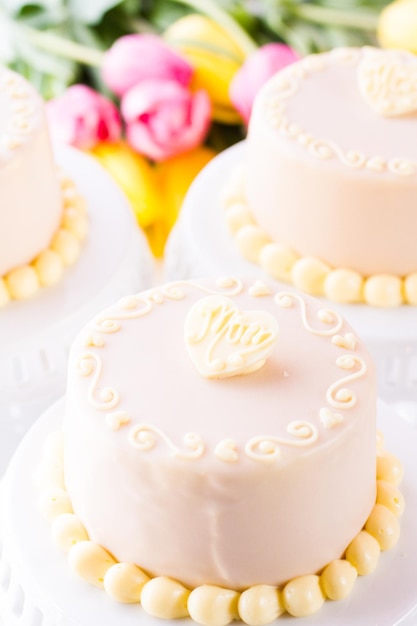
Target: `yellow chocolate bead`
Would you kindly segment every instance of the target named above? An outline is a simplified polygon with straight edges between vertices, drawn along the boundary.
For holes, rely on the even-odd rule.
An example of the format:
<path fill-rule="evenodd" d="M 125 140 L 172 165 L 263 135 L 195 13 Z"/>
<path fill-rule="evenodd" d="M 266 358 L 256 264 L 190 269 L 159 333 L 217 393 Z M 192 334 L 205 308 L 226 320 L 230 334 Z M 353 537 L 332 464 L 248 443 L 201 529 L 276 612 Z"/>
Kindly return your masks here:
<path fill-rule="evenodd" d="M 282 594 L 284 606 L 288 613 L 296 617 L 303 617 L 311 615 L 319 611 L 325 600 L 320 584 L 320 578 L 316 575 L 306 575 L 294 579 L 285 585 Z"/>
<path fill-rule="evenodd" d="M 391 483 L 398 486 L 401 482 L 403 477 L 403 467 L 399 459 L 392 454 L 384 450 L 382 453 L 377 455 L 377 479 L 386 481 Z"/>
<path fill-rule="evenodd" d="M 237 233 L 244 225 L 254 224 L 253 217 L 246 204 L 242 202 L 234 202 L 233 204 L 229 205 L 225 212 L 226 223 L 229 229 L 233 233 Z"/>
<path fill-rule="evenodd" d="M 239 616 L 242 621 L 250 626 L 263 626 L 272 622 L 278 618 L 285 610 L 280 597 L 280 592 L 276 587 L 268 585 L 257 585 L 248 589 L 241 594 L 238 604 L 238 610 Z"/>
<path fill-rule="evenodd" d="M 65 266 L 70 266 L 76 261 L 80 253 L 80 243 L 71 233 L 61 228 L 56 234 L 52 240 L 51 247 L 60 257 Z"/>
<path fill-rule="evenodd" d="M 275 243 L 271 243 L 264 246 L 260 253 L 259 260 L 261 266 L 265 271 L 278 280 L 282 280 L 287 282 L 291 282 L 291 273 L 294 265 L 299 257 L 292 249 L 283 245 Z"/>
<path fill-rule="evenodd" d="M 264 246 L 270 242 L 269 239 L 262 229 L 255 225 L 248 224 L 250 225 L 243 226 L 236 234 L 236 243 L 241 253 L 245 258 L 254 263 L 258 262 L 261 250 Z"/>
<path fill-rule="evenodd" d="M 40 285 L 45 287 L 55 285 L 60 279 L 63 272 L 63 263 L 59 255 L 52 250 L 45 250 L 34 260 L 33 266 L 37 274 Z"/>
<path fill-rule="evenodd" d="M 405 278 L 404 283 L 404 287 L 405 301 L 409 304 L 413 305 L 417 305 L 417 272 L 410 274 Z"/>
<path fill-rule="evenodd" d="M 95 586 L 102 588 L 104 587 L 104 578 L 107 570 L 116 563 L 115 559 L 102 547 L 90 541 L 81 541 L 74 544 L 70 549 L 68 555 L 68 562 L 71 569 L 80 577 L 87 582 Z"/>
<path fill-rule="evenodd" d="M 167 577 L 157 577 L 150 580 L 143 586 L 141 594 L 141 603 L 144 610 L 152 616 L 164 619 L 175 619 L 188 616 L 188 612 L 187 603 L 190 593 L 188 589 L 178 582 Z"/>
<path fill-rule="evenodd" d="M 359 575 L 364 576 L 373 572 L 377 566 L 381 550 L 379 544 L 375 538 L 367 532 L 361 531 L 349 545 L 346 551 L 346 558 L 355 568 L 358 572 Z"/>
<path fill-rule="evenodd" d="M 24 266 L 9 272 L 5 278 L 7 287 L 9 294 L 12 299 L 21 300 L 32 297 L 39 289 L 39 281 L 35 270 L 30 266 Z"/>
<path fill-rule="evenodd" d="M 307 293 L 315 295 L 324 295 L 324 283 L 330 271 L 330 267 L 318 259 L 313 257 L 302 257 L 294 265 L 292 269 L 291 275 L 294 286 Z"/>
<path fill-rule="evenodd" d="M 376 502 L 385 506 L 397 517 L 401 517 L 404 511 L 405 505 L 404 498 L 402 494 L 396 486 L 389 482 L 381 480 L 377 480 L 377 495 Z"/>
<path fill-rule="evenodd" d="M 74 544 L 80 541 L 87 541 L 89 538 L 86 530 L 77 516 L 72 513 L 66 513 L 56 516 L 52 523 L 51 530 L 52 538 L 58 547 L 65 552 L 68 552 Z"/>
<path fill-rule="evenodd" d="M 88 219 L 86 215 L 75 208 L 70 207 L 65 209 L 62 223 L 62 227 L 76 237 L 80 242 L 86 237 L 88 230 Z"/>
<path fill-rule="evenodd" d="M 109 596 L 115 601 L 123 603 L 136 603 L 140 602 L 143 586 L 149 581 L 149 577 L 135 565 L 130 563 L 117 563 L 110 568 L 106 573 L 104 579 L 104 587 Z"/>
<path fill-rule="evenodd" d="M 399 523 L 395 515 L 386 507 L 380 504 L 376 504 L 373 509 L 365 525 L 365 530 L 375 538 L 378 542 L 382 551 L 388 550 L 395 546 L 398 541 L 400 534 L 400 528 Z"/>
<path fill-rule="evenodd" d="M 356 569 L 348 560 L 335 560 L 326 567 L 320 576 L 320 580 L 322 588 L 327 597 L 332 600 L 341 600 L 348 596 L 351 592 L 358 574 Z"/>
<path fill-rule="evenodd" d="M 238 619 L 238 609 L 239 593 L 235 591 L 211 585 L 203 585 L 196 588 L 192 591 L 188 600 L 188 608 L 190 616 L 196 622 L 205 626 L 226 626 L 235 619 Z"/>
<path fill-rule="evenodd" d="M 46 520 L 50 522 L 56 517 L 65 513 L 72 513 L 72 507 L 70 499 L 66 491 L 58 487 L 56 488 L 52 488 L 45 491 L 41 494 L 38 502 L 40 511 Z"/>
<path fill-rule="evenodd" d="M 402 280 L 397 276 L 386 274 L 380 274 L 378 275 L 374 275 L 365 280 L 364 287 L 364 298 L 366 303 L 372 306 L 379 307 L 396 307 L 403 303 L 403 287 Z"/>
<path fill-rule="evenodd" d="M 2 278 L 0 278 L 0 308 L 1 308 L 7 304 L 10 300 L 10 295 L 7 286 L 6 281 Z"/>
<path fill-rule="evenodd" d="M 356 303 L 361 302 L 363 298 L 362 294 L 363 282 L 364 284 L 363 278 L 359 273 L 352 270 L 344 269 L 336 269 L 331 271 L 326 277 L 324 284 L 324 293 L 327 298 L 335 302 L 348 303 Z"/>

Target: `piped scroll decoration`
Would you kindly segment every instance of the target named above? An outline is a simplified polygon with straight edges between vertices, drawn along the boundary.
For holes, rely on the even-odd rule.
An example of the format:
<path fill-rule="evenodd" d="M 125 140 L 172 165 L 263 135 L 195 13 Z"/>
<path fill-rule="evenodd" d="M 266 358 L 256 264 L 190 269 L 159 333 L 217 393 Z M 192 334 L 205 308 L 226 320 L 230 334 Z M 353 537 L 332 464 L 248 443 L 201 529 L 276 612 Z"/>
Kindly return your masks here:
<path fill-rule="evenodd" d="M 325 308 L 320 309 L 317 313 L 319 321 L 330 326 L 329 328 L 314 328 L 308 320 L 307 313 L 307 306 L 305 301 L 298 293 L 284 291 L 276 294 L 275 299 L 276 304 L 283 308 L 289 308 L 293 306 L 294 300 L 300 304 L 302 322 L 305 330 L 315 335 L 322 336 L 332 336 L 339 332 L 343 324 L 343 319 L 339 313 L 331 309 Z"/>
<path fill-rule="evenodd" d="M 342 369 L 347 370 L 352 370 L 356 366 L 360 366 L 356 371 L 335 381 L 328 389 L 326 395 L 327 402 L 333 407 L 340 409 L 347 409 L 353 407 L 357 401 L 357 395 L 349 389 L 343 386 L 364 376 L 367 370 L 366 365 L 362 358 L 355 355 L 341 355 L 336 360 L 336 365 Z"/>
<path fill-rule="evenodd" d="M 281 445 L 296 447 L 306 447 L 317 441 L 319 435 L 317 427 L 310 422 L 297 420 L 290 423 L 287 427 L 287 432 L 295 438 L 293 439 L 287 439 L 282 437 L 272 436 L 258 436 L 254 437 L 247 442 L 245 446 L 245 452 L 247 456 L 254 460 L 268 462 L 273 461 L 280 457 L 281 453 Z"/>
<path fill-rule="evenodd" d="M 201 458 L 205 451 L 205 445 L 201 437 L 195 433 L 187 433 L 184 437 L 183 442 L 186 449 L 182 450 L 171 441 L 169 437 L 158 428 L 148 424 L 138 424 L 131 429 L 129 435 L 129 441 L 133 447 L 142 452 L 146 452 L 152 450 L 157 444 L 158 438 L 163 441 L 170 450 L 172 455 L 179 458 L 191 460 Z"/>
<path fill-rule="evenodd" d="M 102 360 L 98 355 L 89 351 L 81 354 L 77 362 L 77 369 L 80 376 L 92 378 L 88 391 L 88 402 L 90 406 L 101 411 L 107 411 L 112 409 L 118 405 L 120 398 L 120 394 L 115 388 L 107 386 L 103 388 L 99 391 L 99 383 L 102 371 Z"/>

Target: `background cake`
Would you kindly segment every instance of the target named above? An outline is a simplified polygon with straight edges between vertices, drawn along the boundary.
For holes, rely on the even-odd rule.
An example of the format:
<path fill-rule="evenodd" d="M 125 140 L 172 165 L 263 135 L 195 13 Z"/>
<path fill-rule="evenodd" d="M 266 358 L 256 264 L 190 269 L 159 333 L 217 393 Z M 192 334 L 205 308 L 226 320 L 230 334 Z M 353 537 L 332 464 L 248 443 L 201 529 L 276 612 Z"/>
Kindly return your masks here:
<path fill-rule="evenodd" d="M 62 175 L 61 179 L 52 154 L 43 101 L 31 85 L 21 76 L 0 66 L 0 184 L 1 196 L 0 219 L 0 307 L 12 299 L 25 299 L 37 292 L 40 286 L 49 286 L 59 281 L 64 266 L 73 265 L 80 253 L 80 242 L 85 238 L 87 231 L 86 208 L 73 183 Z"/>
<path fill-rule="evenodd" d="M 378 306 L 395 306 L 405 302 L 417 305 L 417 253 L 413 234 L 417 226 L 415 203 L 417 192 L 417 148 L 413 139 L 417 130 L 417 95 L 415 91 L 416 59 L 410 53 L 364 49 L 337 49 L 324 54 L 307 57 L 278 73 L 259 93 L 250 121 L 242 187 L 242 207 L 233 203 L 225 213 L 242 252 L 253 261 L 258 262 L 277 279 L 290 281 L 304 290 L 342 302 L 365 302 Z"/>

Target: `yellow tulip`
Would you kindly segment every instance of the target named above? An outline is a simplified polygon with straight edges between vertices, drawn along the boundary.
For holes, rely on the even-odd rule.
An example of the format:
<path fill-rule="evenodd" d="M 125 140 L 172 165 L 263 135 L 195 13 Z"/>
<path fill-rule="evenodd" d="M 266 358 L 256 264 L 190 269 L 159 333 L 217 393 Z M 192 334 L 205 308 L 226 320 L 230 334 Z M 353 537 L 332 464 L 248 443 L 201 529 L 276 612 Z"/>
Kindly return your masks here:
<path fill-rule="evenodd" d="M 417 0 L 397 0 L 389 5 L 381 12 L 378 24 L 377 34 L 381 47 L 388 48 L 404 49 L 417 54 Z"/>
<path fill-rule="evenodd" d="M 157 165 L 158 175 L 158 182 L 163 197 L 164 213 L 164 220 L 167 226 L 168 230 L 173 226 L 178 216 L 186 194 L 192 182 L 197 175 L 203 168 L 216 154 L 212 149 L 202 146 L 161 163 Z"/>
<path fill-rule="evenodd" d="M 212 150 L 202 145 L 188 152 L 153 166 L 143 157 L 131 149 L 126 142 L 110 143 L 102 142 L 89 151 L 103 166 L 110 174 L 125 193 L 131 205 L 139 225 L 143 228 L 154 256 L 162 257 L 168 235 L 178 216 L 182 204 L 189 187 L 200 170 L 217 154 Z"/>
<path fill-rule="evenodd" d="M 245 53 L 227 32 L 216 22 L 202 15 L 192 14 L 175 21 L 165 32 L 164 36 L 167 42 L 177 49 L 189 62 L 193 66 L 195 71 L 192 83 L 192 89 L 196 90 L 202 88 L 208 92 L 213 106 L 212 116 L 214 120 L 228 124 L 235 124 L 241 122 L 241 118 L 231 103 L 229 96 L 229 85 L 235 73 L 240 67 L 245 59 Z"/>
<path fill-rule="evenodd" d="M 150 165 L 147 159 L 137 153 L 124 141 L 113 143 L 103 142 L 96 145 L 90 152 L 103 166 L 107 170 L 127 196 L 139 225 L 145 228 L 160 218 L 162 208 L 158 188 L 156 171 L 154 167 Z"/>

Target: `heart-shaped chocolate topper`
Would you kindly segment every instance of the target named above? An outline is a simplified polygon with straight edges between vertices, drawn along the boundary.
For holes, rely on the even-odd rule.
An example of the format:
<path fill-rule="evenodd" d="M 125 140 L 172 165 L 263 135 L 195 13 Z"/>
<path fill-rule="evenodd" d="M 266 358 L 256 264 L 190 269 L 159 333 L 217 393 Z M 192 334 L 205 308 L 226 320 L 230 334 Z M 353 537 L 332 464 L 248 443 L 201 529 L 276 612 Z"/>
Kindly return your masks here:
<path fill-rule="evenodd" d="M 410 59 L 404 54 L 397 51 L 374 50 L 364 56 L 363 60 L 359 63 L 357 74 L 359 89 L 366 102 L 380 115 L 388 117 L 400 116 L 412 113 L 417 113 L 417 61 L 409 54 Z"/>
<path fill-rule="evenodd" d="M 262 367 L 269 356 L 278 337 L 278 323 L 273 315 L 265 311 L 252 310 L 246 311 L 240 311 L 232 300 L 226 297 L 213 295 L 203 298 L 195 303 L 188 313 L 185 323 L 185 340 L 188 352 L 197 371 L 203 376 L 209 378 L 223 378 L 250 373 Z"/>

